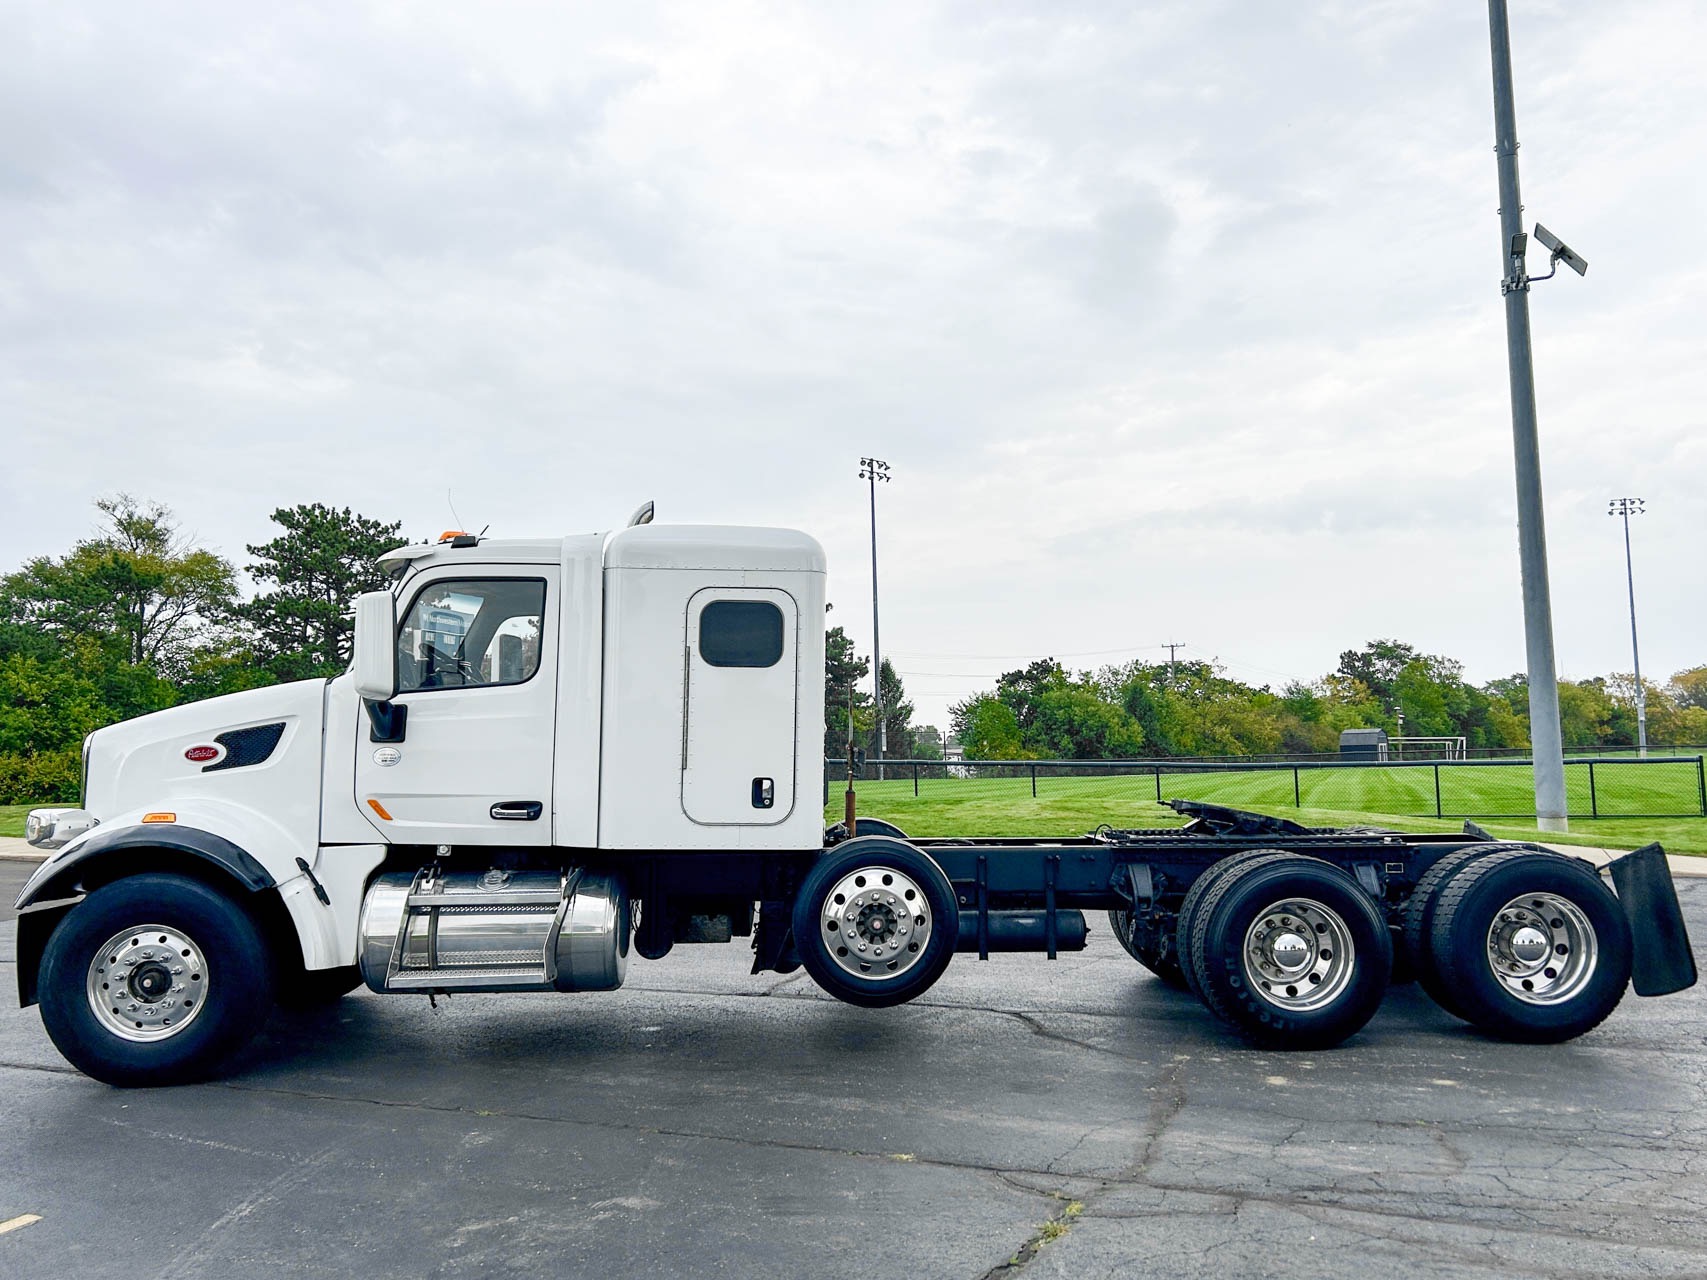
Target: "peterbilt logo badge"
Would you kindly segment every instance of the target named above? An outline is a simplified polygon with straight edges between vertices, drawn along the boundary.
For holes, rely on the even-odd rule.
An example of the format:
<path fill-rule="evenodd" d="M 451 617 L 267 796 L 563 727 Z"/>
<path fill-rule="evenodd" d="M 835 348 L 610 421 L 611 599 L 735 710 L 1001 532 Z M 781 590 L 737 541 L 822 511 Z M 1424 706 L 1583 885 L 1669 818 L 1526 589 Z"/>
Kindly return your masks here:
<path fill-rule="evenodd" d="M 401 760 L 401 753 L 395 747 L 382 747 L 375 750 L 373 754 L 373 759 L 376 765 L 383 767 L 395 766 Z"/>
<path fill-rule="evenodd" d="M 201 744 L 192 746 L 185 750 L 183 754 L 186 760 L 194 763 L 205 764 L 216 760 L 224 754 L 222 748 L 214 745 Z"/>

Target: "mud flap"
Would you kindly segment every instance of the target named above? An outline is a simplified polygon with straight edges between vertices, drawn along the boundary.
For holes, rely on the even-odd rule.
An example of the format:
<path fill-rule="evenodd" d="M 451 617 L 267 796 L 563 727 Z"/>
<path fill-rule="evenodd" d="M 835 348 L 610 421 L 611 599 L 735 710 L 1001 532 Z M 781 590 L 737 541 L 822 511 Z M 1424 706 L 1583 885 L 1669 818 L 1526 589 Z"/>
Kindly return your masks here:
<path fill-rule="evenodd" d="M 1652 843 L 1612 862 L 1608 867 L 1619 899 L 1631 926 L 1633 945 L 1632 985 L 1639 996 L 1658 996 L 1685 990 L 1697 982 L 1697 968 L 1669 868 L 1661 844 Z"/>

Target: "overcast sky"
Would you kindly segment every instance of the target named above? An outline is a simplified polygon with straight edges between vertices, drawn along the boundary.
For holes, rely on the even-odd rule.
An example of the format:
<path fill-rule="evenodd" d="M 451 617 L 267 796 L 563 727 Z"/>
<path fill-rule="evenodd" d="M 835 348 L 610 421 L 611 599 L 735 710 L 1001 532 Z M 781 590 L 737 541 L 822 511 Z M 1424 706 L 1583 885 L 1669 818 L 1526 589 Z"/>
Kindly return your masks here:
<path fill-rule="evenodd" d="M 494 537 L 607 529 L 652 498 L 662 520 L 797 525 L 830 551 L 832 620 L 870 644 L 870 586 L 862 453 L 889 460 L 895 479 L 878 494 L 883 638 L 926 719 L 1025 659 L 1052 653 L 1075 667 L 1164 654 L 1169 639 L 1257 684 L 1320 676 L 1345 648 L 1386 635 L 1460 658 L 1478 681 L 1524 667 L 1485 8 L 1437 1 L 777 5 L 0 4 L 0 419 L 5 433 L 0 568 L 64 548 L 93 527 L 92 499 L 120 489 L 170 504 L 190 530 L 242 564 L 275 506 L 318 500 L 404 521 L 410 535 L 491 524 Z M 1558 657 L 1566 676 L 1630 668 L 1621 540 L 1606 499 L 1640 494 L 1651 510 L 1634 529 L 1645 671 L 1658 676 L 1707 661 L 1707 188 L 1706 10 L 1694 3 L 1514 2 L 1512 18 L 1525 205 L 1592 262 L 1532 294 Z"/>

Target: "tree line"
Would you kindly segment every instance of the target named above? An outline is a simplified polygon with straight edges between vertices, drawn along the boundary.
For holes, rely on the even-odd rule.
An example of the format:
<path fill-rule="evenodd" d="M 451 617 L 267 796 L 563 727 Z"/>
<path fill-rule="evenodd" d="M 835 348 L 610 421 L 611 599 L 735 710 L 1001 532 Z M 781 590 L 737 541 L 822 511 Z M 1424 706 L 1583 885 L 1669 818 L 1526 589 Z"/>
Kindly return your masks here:
<path fill-rule="evenodd" d="M 1050 657 L 999 676 L 995 688 L 974 694 L 951 707 L 953 732 L 968 759 L 1176 758 L 1336 752 L 1343 729 L 1380 727 L 1393 736 L 1463 737 L 1469 749 L 1529 747 L 1527 678 L 1520 673 L 1478 686 L 1464 680 L 1462 663 L 1386 638 L 1342 652 L 1337 668 L 1314 682 L 1290 681 L 1277 690 L 1234 680 L 1213 662 L 1152 663 L 1135 661 L 1074 673 Z M 1632 675 L 1614 674 L 1558 683 L 1563 743 L 1572 748 L 1623 747 L 1637 743 L 1636 685 Z M 1648 742 L 1655 747 L 1707 744 L 1707 664 L 1676 673 L 1663 685 L 1644 680 Z"/>

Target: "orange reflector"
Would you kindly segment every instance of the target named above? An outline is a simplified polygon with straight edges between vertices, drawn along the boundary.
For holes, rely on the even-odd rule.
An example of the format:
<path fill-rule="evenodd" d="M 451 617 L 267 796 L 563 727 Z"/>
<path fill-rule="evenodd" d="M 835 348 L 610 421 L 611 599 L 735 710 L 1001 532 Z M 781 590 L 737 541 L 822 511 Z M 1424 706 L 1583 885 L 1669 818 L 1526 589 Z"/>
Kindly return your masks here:
<path fill-rule="evenodd" d="M 367 803 L 379 817 L 387 821 L 391 821 L 392 817 L 380 803 L 377 799 L 369 798 Z"/>
<path fill-rule="evenodd" d="M 152 812 L 144 815 L 140 821 L 144 823 L 176 823 L 176 816 L 175 812 Z"/>

